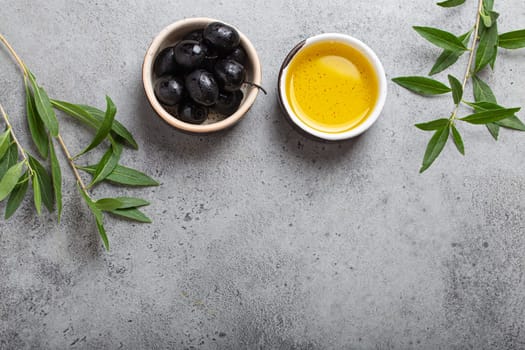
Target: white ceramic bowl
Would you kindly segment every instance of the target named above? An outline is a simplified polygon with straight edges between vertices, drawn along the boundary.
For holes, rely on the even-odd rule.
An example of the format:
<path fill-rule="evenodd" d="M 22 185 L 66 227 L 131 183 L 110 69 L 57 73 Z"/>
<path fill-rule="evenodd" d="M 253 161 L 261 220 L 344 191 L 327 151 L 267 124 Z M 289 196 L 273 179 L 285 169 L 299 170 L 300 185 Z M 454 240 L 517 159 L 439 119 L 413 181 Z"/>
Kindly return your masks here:
<path fill-rule="evenodd" d="M 287 119 L 296 127 L 301 131 L 320 139 L 328 141 L 339 141 L 355 137 L 361 134 L 371 127 L 378 118 L 381 112 L 385 102 L 387 94 L 387 83 L 383 67 L 379 59 L 372 49 L 359 40 L 347 35 L 336 33 L 326 33 L 311 37 L 297 44 L 290 52 L 285 59 L 281 67 L 278 80 L 278 93 L 279 101 Z M 365 56 L 371 64 L 377 77 L 379 90 L 378 97 L 374 106 L 364 121 L 354 128 L 340 133 L 328 133 L 317 130 L 304 123 L 295 113 L 291 107 L 286 96 L 286 80 L 289 66 L 296 54 L 315 43 L 324 42 L 333 42 L 335 41 L 347 45 L 357 50 Z"/>
<path fill-rule="evenodd" d="M 173 45 L 180 41 L 183 36 L 194 30 L 204 28 L 209 22 L 222 22 L 218 20 L 210 18 L 188 18 L 176 22 L 163 29 L 153 40 L 145 55 L 142 70 L 142 74 L 144 89 L 148 100 L 155 112 L 165 121 L 172 126 L 184 132 L 202 134 L 210 133 L 229 128 L 240 121 L 253 104 L 260 89 L 250 86 L 243 90 L 244 94 L 244 98 L 237 111 L 223 119 L 217 121 L 209 119 L 202 124 L 192 124 L 179 120 L 160 104 L 155 95 L 154 90 L 154 85 L 155 77 L 153 71 L 153 67 L 156 56 L 163 49 Z M 241 39 L 240 44 L 247 54 L 246 73 L 246 80 L 254 83 L 260 86 L 262 77 L 261 66 L 257 53 L 254 47 L 247 37 L 237 29 Z"/>

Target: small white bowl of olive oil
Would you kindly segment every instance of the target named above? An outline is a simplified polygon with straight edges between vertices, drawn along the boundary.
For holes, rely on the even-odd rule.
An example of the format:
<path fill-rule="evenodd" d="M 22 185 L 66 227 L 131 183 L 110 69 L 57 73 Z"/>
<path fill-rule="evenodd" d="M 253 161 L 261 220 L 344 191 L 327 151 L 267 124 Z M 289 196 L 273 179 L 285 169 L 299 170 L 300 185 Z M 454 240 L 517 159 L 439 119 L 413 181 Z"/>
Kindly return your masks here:
<path fill-rule="evenodd" d="M 359 40 L 347 35 L 335 33 L 326 33 L 311 37 L 297 44 L 290 52 L 282 64 L 278 81 L 278 93 L 279 101 L 288 120 L 301 131 L 322 140 L 331 141 L 339 141 L 358 136 L 372 126 L 379 116 L 385 103 L 387 92 L 387 85 L 384 69 L 379 59 L 372 49 Z"/>

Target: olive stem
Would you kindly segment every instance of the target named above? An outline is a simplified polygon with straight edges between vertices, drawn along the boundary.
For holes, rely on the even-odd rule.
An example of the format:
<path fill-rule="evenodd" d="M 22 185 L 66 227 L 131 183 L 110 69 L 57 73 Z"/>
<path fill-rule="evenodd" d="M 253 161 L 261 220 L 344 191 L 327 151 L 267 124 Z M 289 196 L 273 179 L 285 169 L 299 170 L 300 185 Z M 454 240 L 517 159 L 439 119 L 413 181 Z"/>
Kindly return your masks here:
<path fill-rule="evenodd" d="M 0 35 L 0 40 L 8 50 L 14 58 L 25 76 L 29 75 L 28 74 L 25 64 L 23 62 L 9 43 L 5 37 L 1 34 Z"/>
<path fill-rule="evenodd" d="M 475 52 L 476 52 L 476 46 L 479 40 L 478 33 L 480 23 L 481 13 L 483 6 L 483 0 L 478 0 L 478 9 L 476 15 L 476 20 L 473 32 L 473 36 L 472 45 L 469 51 L 470 51 L 469 58 L 463 80 L 462 85 L 462 90 L 464 91 L 466 84 L 468 80 L 472 75 L 471 68 Z M 453 123 L 456 118 L 457 112 L 462 101 L 458 101 L 449 119 Z"/>
<path fill-rule="evenodd" d="M 82 179 L 73 160 L 73 158 L 70 153 L 64 142 L 64 141 L 60 133 L 57 137 L 58 140 L 64 153 L 73 172 L 78 184 L 83 191 L 87 196 L 87 197 L 91 199 L 88 192 L 87 193 L 87 188 Z"/>
<path fill-rule="evenodd" d="M 267 93 L 265 89 L 261 86 L 255 83 L 247 81 L 246 81 L 242 84 L 247 84 L 251 86 L 253 86 L 257 88 L 262 91 L 266 96 L 267 94 Z"/>

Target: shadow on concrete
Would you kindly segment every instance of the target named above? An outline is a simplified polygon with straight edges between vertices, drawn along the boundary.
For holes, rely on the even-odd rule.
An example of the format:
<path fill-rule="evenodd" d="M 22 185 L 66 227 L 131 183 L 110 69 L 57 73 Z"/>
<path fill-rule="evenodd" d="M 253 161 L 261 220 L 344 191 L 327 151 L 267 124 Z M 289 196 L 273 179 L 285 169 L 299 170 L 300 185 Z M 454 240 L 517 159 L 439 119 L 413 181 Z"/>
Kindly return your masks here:
<path fill-rule="evenodd" d="M 354 157 L 363 147 L 363 141 L 365 136 L 361 135 L 352 139 L 336 142 L 326 142 L 309 136 L 297 129 L 286 118 L 277 99 L 274 99 L 272 111 L 274 111 L 272 119 L 270 134 L 272 139 L 276 140 L 275 145 L 296 158 L 303 159 L 306 163 L 311 164 L 330 166 L 335 166 L 342 162 L 346 163 L 351 162 Z"/>

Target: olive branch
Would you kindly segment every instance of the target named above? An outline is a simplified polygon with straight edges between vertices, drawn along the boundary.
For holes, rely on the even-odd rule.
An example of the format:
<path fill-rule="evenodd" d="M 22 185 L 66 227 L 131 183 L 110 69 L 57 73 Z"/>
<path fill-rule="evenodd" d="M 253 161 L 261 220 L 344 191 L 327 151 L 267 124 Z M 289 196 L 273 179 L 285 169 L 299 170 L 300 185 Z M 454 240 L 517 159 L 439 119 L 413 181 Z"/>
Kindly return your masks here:
<path fill-rule="evenodd" d="M 157 186 L 157 182 L 147 175 L 137 170 L 119 164 L 120 157 L 125 146 L 138 150 L 138 145 L 129 131 L 115 119 L 117 109 L 110 97 L 106 96 L 106 111 L 91 106 L 71 103 L 50 98 L 45 90 L 37 81 L 35 76 L 27 67 L 4 36 L 0 34 L 0 41 L 14 59 L 23 74 L 25 92 L 26 114 L 30 134 L 39 157 L 32 155 L 22 146 L 1 103 L 0 111 L 6 126 L 5 131 L 0 136 L 0 201 L 7 199 L 5 210 L 5 219 L 10 218 L 20 206 L 26 196 L 30 183 L 33 191 L 33 200 L 37 215 L 41 214 L 43 204 L 51 213 L 56 209 L 59 223 L 63 207 L 62 198 L 62 178 L 61 167 L 55 151 L 55 142 L 61 148 L 75 177 L 79 192 L 94 216 L 97 228 L 105 248 L 109 250 L 109 242 L 104 225 L 104 213 L 143 223 L 152 222 L 139 208 L 150 204 L 143 199 L 132 197 L 121 197 L 94 199 L 89 190 L 98 183 L 105 182 L 126 186 Z M 95 130 L 95 134 L 89 145 L 73 157 L 60 134 L 59 123 L 55 110 L 61 111 L 63 115 L 72 117 Z M 105 153 L 97 164 L 81 166 L 77 161 L 83 155 L 103 144 L 109 144 Z M 91 174 L 91 181 L 87 186 L 78 170 Z M 50 164 L 50 173 L 44 165 L 43 160 Z"/>
<path fill-rule="evenodd" d="M 465 52 L 469 52 L 468 62 L 462 82 L 452 75 L 448 75 L 449 86 L 434 79 L 422 76 L 411 76 L 399 77 L 392 79 L 397 84 L 420 95 L 429 96 L 452 93 L 454 107 L 449 117 L 437 119 L 415 125 L 418 129 L 434 132 L 426 148 L 420 172 L 427 170 L 438 157 L 451 137 L 459 152 L 464 156 L 465 152 L 464 142 L 457 127 L 458 121 L 476 125 L 485 125 L 496 141 L 501 127 L 525 132 L 525 125 L 516 115 L 520 107 L 507 108 L 498 104 L 495 96 L 488 84 L 477 75 L 489 65 L 493 70 L 499 48 L 510 49 L 517 49 L 525 47 L 525 29 L 499 34 L 497 27 L 498 13 L 493 10 L 494 0 L 479 0 L 476 13 L 476 20 L 473 28 L 465 34 L 458 36 L 446 31 L 436 28 L 416 26 L 412 28 L 426 40 L 443 49 L 430 71 L 429 75 L 440 73 L 455 63 Z M 462 99 L 468 80 L 472 80 L 474 102 L 469 102 Z M 442 7 L 455 7 L 463 4 L 466 0 L 448 0 L 436 4 Z M 462 105 L 472 109 L 474 113 L 461 117 L 457 116 Z M 473 35 L 470 47 L 466 46 Z"/>

